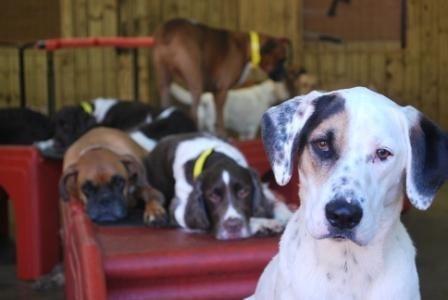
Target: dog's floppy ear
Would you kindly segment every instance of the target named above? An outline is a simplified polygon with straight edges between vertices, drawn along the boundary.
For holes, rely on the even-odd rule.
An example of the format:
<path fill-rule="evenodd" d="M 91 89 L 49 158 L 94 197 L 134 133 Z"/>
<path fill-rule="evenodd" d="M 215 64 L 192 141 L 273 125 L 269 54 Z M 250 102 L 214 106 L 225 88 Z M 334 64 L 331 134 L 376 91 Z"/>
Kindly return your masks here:
<path fill-rule="evenodd" d="M 77 180 L 78 170 L 76 169 L 76 165 L 73 164 L 66 169 L 62 175 L 59 181 L 59 194 L 61 198 L 65 201 L 68 201 L 70 198 L 70 196 L 77 196 Z"/>
<path fill-rule="evenodd" d="M 269 204 L 264 194 L 260 178 L 257 172 L 249 167 L 249 170 L 251 177 L 253 189 L 252 208 L 252 213 L 253 217 L 268 218 L 272 217 L 272 205 Z"/>
<path fill-rule="evenodd" d="M 314 91 L 306 95 L 299 96 L 284 102 L 281 104 L 271 108 L 263 114 L 261 125 L 263 143 L 276 179 L 277 183 L 282 186 L 288 183 L 292 175 L 294 159 L 298 151 L 300 134 L 304 126 L 315 110 L 314 100 L 323 94 L 315 91 Z"/>
<path fill-rule="evenodd" d="M 121 157 L 121 161 L 124 165 L 128 173 L 128 182 L 132 185 L 134 185 L 140 187 L 144 187 L 148 186 L 146 174 L 146 172 L 144 168 L 143 163 L 138 161 L 136 158 L 131 155 L 124 155 Z"/>
<path fill-rule="evenodd" d="M 185 211 L 185 222 L 189 229 L 209 230 L 210 226 L 210 222 L 208 217 L 207 210 L 201 187 L 201 176 L 196 179 L 193 185 L 193 190 L 189 195 Z"/>
<path fill-rule="evenodd" d="M 425 210 L 431 205 L 436 193 L 441 186 L 448 178 L 448 135 L 427 118 L 414 108 L 410 106 L 403 107 L 405 113 L 408 125 L 407 127 L 409 136 L 408 149 L 408 153 L 406 169 L 406 193 L 411 203 L 417 208 L 421 210 Z"/>

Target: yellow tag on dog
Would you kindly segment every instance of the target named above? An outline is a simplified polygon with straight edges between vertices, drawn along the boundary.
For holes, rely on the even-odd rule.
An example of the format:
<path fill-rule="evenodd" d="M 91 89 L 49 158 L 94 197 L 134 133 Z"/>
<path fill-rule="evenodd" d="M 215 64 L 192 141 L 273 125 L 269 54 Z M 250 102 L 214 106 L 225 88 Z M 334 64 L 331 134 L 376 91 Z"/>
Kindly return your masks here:
<path fill-rule="evenodd" d="M 80 105 L 85 112 L 89 114 L 92 114 L 93 112 L 93 108 L 91 103 L 84 101 L 83 100 L 80 104 Z"/>
<path fill-rule="evenodd" d="M 253 67 L 258 67 L 259 64 L 261 60 L 260 47 L 260 41 L 258 33 L 254 31 L 250 31 L 250 36 L 251 56 L 251 63 Z"/>
<path fill-rule="evenodd" d="M 202 172 L 206 161 L 208 157 L 212 154 L 213 150 L 214 149 L 209 149 L 202 152 L 196 161 L 194 165 L 193 172 L 193 179 L 196 179 Z"/>

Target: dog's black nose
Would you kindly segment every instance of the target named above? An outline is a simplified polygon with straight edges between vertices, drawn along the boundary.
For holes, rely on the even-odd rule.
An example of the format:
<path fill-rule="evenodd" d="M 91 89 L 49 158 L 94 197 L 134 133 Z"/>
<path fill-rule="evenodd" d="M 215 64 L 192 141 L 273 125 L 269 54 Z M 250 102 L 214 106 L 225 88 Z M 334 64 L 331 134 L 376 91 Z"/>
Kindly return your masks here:
<path fill-rule="evenodd" d="M 238 218 L 230 218 L 226 220 L 225 220 L 223 224 L 224 229 L 229 232 L 232 233 L 237 233 L 241 231 L 243 227 L 243 220 L 242 220 Z"/>
<path fill-rule="evenodd" d="M 357 204 L 351 204 L 344 200 L 336 200 L 328 203 L 325 208 L 326 217 L 329 222 L 332 226 L 342 230 L 351 229 L 360 223 L 363 213 L 361 207 Z"/>

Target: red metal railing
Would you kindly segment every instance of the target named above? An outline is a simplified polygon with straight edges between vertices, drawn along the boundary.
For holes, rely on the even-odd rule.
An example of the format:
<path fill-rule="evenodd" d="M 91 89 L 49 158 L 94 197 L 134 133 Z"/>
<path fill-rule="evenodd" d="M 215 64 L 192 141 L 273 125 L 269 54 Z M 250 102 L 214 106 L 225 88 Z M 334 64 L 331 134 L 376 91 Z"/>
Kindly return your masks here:
<path fill-rule="evenodd" d="M 64 38 L 52 39 L 40 40 L 36 42 L 34 46 L 39 49 L 43 49 L 48 51 L 52 51 L 64 48 L 76 48 L 99 47 L 131 48 L 138 48 L 151 47 L 155 44 L 155 40 L 151 37 L 86 37 L 84 38 Z"/>

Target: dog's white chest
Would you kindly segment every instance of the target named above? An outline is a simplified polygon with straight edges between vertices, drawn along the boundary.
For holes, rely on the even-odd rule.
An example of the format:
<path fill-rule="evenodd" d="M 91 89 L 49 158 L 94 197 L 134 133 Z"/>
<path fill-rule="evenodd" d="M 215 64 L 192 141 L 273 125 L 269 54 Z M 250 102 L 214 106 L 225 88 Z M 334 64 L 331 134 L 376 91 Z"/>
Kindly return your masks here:
<path fill-rule="evenodd" d="M 300 213 L 296 213 L 290 221 L 281 240 L 279 253 L 270 263 L 260 279 L 255 295 L 255 299 L 289 299 L 320 300 L 324 299 L 339 300 L 354 299 L 371 300 L 384 299 L 401 300 L 420 299 L 418 279 L 414 261 L 415 252 L 410 239 L 403 225 L 399 222 L 388 236 L 375 247 L 367 251 L 346 241 L 337 242 L 329 240 L 325 241 L 316 241 L 304 230 L 305 225 L 300 219 Z"/>

